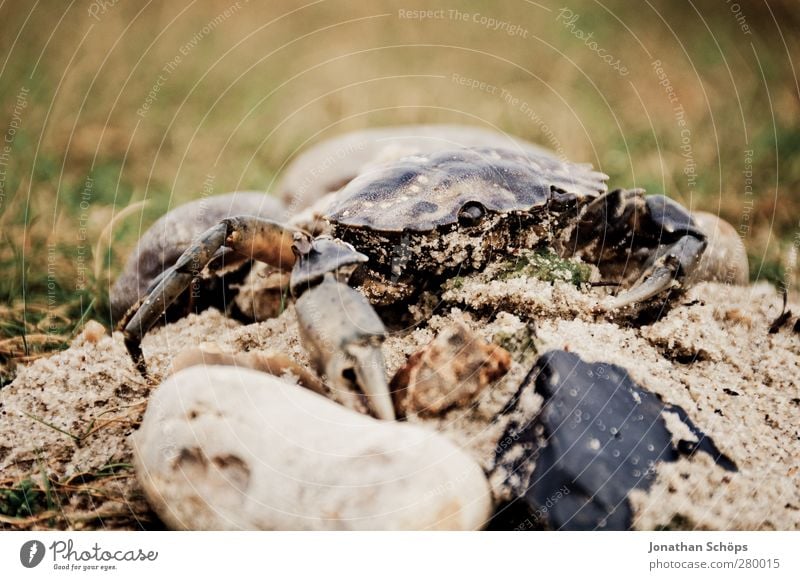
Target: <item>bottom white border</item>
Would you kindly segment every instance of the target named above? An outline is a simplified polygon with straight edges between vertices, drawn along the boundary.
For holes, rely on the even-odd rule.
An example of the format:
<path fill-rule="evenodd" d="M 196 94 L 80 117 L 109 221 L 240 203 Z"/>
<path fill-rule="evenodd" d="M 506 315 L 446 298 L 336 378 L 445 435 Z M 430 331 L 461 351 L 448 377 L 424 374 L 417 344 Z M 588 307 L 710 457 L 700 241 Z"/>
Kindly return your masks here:
<path fill-rule="evenodd" d="M 190 532 L 4 532 L 0 534 L 0 568 L 3 578 L 59 578 L 88 576 L 138 579 L 193 573 L 205 578 L 228 574 L 256 574 L 258 578 L 337 578 L 356 579 L 483 578 L 487 580 L 557 578 L 666 578 L 694 576 L 698 578 L 800 578 L 800 535 L 796 532 L 528 532 L 426 533 Z M 44 556 L 36 567 L 26 568 L 21 559 L 37 557 L 40 548 L 30 548 L 32 540 L 45 546 Z"/>

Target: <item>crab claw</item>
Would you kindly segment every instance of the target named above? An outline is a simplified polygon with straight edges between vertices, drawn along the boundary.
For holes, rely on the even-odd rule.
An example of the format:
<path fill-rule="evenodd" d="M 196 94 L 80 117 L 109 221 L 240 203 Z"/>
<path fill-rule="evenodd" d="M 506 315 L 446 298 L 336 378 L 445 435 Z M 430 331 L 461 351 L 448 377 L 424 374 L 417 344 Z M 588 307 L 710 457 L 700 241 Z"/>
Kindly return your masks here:
<path fill-rule="evenodd" d="M 386 420 L 395 420 L 396 417 L 386 376 L 385 366 L 380 346 L 380 341 L 370 341 L 365 344 L 352 343 L 345 348 L 346 352 L 345 362 L 352 360 L 357 383 L 368 399 L 370 407 L 378 418 Z M 346 363 L 338 376 L 343 377 L 348 376 Z"/>
<path fill-rule="evenodd" d="M 706 240 L 690 235 L 686 235 L 673 244 L 667 247 L 653 259 L 632 288 L 609 300 L 602 306 L 607 310 L 614 310 L 647 300 L 670 288 L 674 284 L 678 285 L 694 271 L 707 244 Z"/>
<path fill-rule="evenodd" d="M 205 232 L 197 243 L 187 249 L 179 258 L 173 266 L 156 278 L 147 290 L 147 297 L 127 314 L 122 322 L 125 345 L 137 369 L 143 376 L 147 375 L 146 363 L 141 348 L 141 341 L 147 331 L 152 327 L 165 311 L 183 292 L 197 275 L 197 272 L 209 262 L 214 254 L 223 244 L 227 235 L 227 227 L 225 223 L 220 223 Z"/>
<path fill-rule="evenodd" d="M 662 195 L 644 196 L 644 189 L 616 190 L 593 201 L 583 212 L 576 232 L 583 236 L 592 235 L 603 240 L 602 247 L 628 260 L 633 258 L 635 262 L 642 253 L 649 256 L 641 269 L 632 268 L 639 276 L 628 290 L 600 304 L 601 309 L 609 311 L 646 301 L 671 288 L 685 286 L 697 268 L 708 244 L 707 234 L 694 222 L 691 214 L 679 204 Z"/>
<path fill-rule="evenodd" d="M 305 233 L 296 233 L 294 237 L 293 250 L 300 259 L 296 260 L 291 274 L 290 287 L 293 296 L 298 297 L 307 289 L 311 288 L 320 283 L 327 273 L 332 273 L 339 281 L 346 282 L 357 267 L 368 260 L 367 256 L 355 250 L 353 246 L 343 241 L 326 236 L 320 236 L 313 239 Z"/>
<path fill-rule="evenodd" d="M 344 389 L 357 386 L 367 398 L 369 407 L 377 418 L 394 421 L 395 414 L 389 389 L 381 347 L 386 332 L 383 323 L 365 297 L 355 290 L 335 279 L 333 273 L 326 273 L 322 282 L 303 293 L 295 303 L 302 340 L 318 372 L 326 375 L 332 387 Z"/>
<path fill-rule="evenodd" d="M 121 322 L 126 347 L 140 373 L 146 377 L 147 369 L 141 347 L 141 342 L 145 334 L 173 303 L 206 268 L 224 268 L 225 257 L 233 253 L 244 259 L 260 260 L 282 270 L 291 269 L 296 262 L 292 240 L 298 229 L 255 216 L 235 216 L 224 219 L 203 233 L 182 253 L 173 266 L 154 279 L 147 291 L 147 297 L 132 308 L 123 318 Z"/>

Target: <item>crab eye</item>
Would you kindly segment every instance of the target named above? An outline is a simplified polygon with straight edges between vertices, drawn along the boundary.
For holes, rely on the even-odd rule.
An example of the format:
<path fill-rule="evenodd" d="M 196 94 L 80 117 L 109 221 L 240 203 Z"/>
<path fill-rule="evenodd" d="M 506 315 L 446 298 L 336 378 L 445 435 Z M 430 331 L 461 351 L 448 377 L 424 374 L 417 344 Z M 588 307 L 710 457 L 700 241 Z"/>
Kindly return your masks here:
<path fill-rule="evenodd" d="M 485 209 L 480 203 L 474 202 L 469 202 L 463 206 L 459 212 L 458 219 L 460 225 L 466 227 L 473 227 L 480 223 L 486 213 Z"/>

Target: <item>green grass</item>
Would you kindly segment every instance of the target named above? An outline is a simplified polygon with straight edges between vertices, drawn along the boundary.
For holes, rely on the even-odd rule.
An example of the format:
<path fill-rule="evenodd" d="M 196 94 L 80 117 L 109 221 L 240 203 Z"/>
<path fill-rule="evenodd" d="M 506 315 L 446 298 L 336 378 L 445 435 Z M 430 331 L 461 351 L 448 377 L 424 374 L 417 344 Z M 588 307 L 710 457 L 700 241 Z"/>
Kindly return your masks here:
<path fill-rule="evenodd" d="M 109 325 L 107 290 L 142 231 L 171 206 L 197 197 L 208 174 L 213 173 L 215 193 L 248 188 L 267 190 L 280 168 L 300 144 L 371 125 L 446 122 L 493 126 L 551 147 L 559 145 L 570 159 L 592 162 L 610 175 L 612 184 L 665 192 L 694 209 L 713 210 L 739 228 L 744 212 L 751 211 L 751 230 L 744 236 L 754 276 L 785 283 L 785 257 L 797 230 L 800 211 L 800 100 L 791 62 L 799 60 L 796 7 L 790 0 L 770 2 L 769 7 L 741 5 L 753 34 L 745 35 L 724 3 L 696 5 L 657 0 L 650 3 L 576 1 L 565 5 L 581 17 L 574 23 L 631 70 L 621 77 L 556 17 L 563 3 L 458 1 L 442 6 L 518 25 L 528 31 L 527 38 L 509 36 L 472 21 L 443 19 L 420 22 L 398 18 L 398 9 L 416 8 L 405 2 L 378 2 L 356 5 L 326 0 L 266 25 L 300 4 L 287 1 L 247 3 L 203 38 L 168 76 L 146 116 L 137 115 L 163 68 L 206 24 L 234 3 L 229 1 L 141 6 L 135 3 L 115 3 L 95 21 L 82 6 L 32 6 L 7 3 L 0 8 L 0 63 L 7 62 L 0 76 L 0 145 L 13 118 L 19 92 L 27 88 L 27 99 L 5 169 L 0 207 L 0 387 L 13 377 L 13 366 L 67 345 L 82 321 L 92 318 Z M 686 115 L 698 176 L 693 189 L 688 186 L 680 149 L 682 136 L 671 105 L 650 64 L 661 60 Z M 484 91 L 472 90 L 451 81 L 454 73 L 505 89 L 536 114 L 537 123 L 521 106 Z M 745 149 L 753 149 L 753 207 L 747 209 L 742 175 Z M 144 199 L 148 205 L 114 224 L 109 246 L 96 244 L 115 214 Z M 94 181 L 89 200 L 80 206 L 88 177 Z M 86 225 L 86 241 L 77 237 L 83 219 Z"/>
<path fill-rule="evenodd" d="M 0 489 L 0 515 L 6 516 L 10 518 L 23 518 L 38 514 L 51 508 L 50 502 L 47 491 L 41 489 L 30 479 L 26 479 L 7 489 Z"/>
<path fill-rule="evenodd" d="M 114 529 L 116 521 L 134 528 L 148 522 L 152 515 L 137 503 L 135 508 L 125 497 L 120 497 L 115 484 L 119 479 L 133 477 L 133 464 L 110 461 L 94 471 L 81 472 L 59 478 L 45 472 L 43 466 L 35 476 L 16 481 L 0 480 L 0 530 L 41 528 L 56 529 L 75 529 L 84 522 L 107 520 L 106 528 Z M 110 504 L 118 503 L 125 507 L 120 510 L 107 507 L 98 508 L 106 502 Z"/>

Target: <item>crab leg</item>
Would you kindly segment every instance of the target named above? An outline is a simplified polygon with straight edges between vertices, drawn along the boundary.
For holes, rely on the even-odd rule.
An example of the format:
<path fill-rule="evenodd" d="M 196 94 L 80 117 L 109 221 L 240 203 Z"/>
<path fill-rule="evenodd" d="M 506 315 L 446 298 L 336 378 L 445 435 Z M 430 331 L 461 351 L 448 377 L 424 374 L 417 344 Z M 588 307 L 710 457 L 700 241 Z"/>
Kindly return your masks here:
<path fill-rule="evenodd" d="M 333 276 L 347 277 L 354 266 L 367 259 L 344 242 L 321 238 L 310 243 L 298 244 L 300 257 L 292 275 L 292 291 L 297 296 L 296 309 L 303 343 L 319 373 L 326 375 L 332 389 L 346 389 L 357 387 L 366 396 L 369 408 L 379 418 L 392 421 L 395 417 L 381 349 L 386 332 L 384 325 L 366 298 L 360 293 Z"/>
<path fill-rule="evenodd" d="M 266 219 L 249 216 L 239 216 L 225 219 L 202 234 L 193 245 L 186 249 L 173 266 L 155 280 L 145 299 L 129 313 L 123 332 L 126 347 L 140 372 L 146 375 L 146 365 L 141 349 L 141 340 L 145 334 L 163 314 L 168 307 L 177 299 L 212 261 L 215 269 L 226 255 L 234 253 L 240 257 L 266 262 L 275 267 L 288 270 L 294 266 L 295 258 L 292 248 L 294 229 Z"/>
<path fill-rule="evenodd" d="M 380 346 L 385 335 L 385 328 L 370 304 L 359 292 L 336 280 L 328 273 L 321 284 L 303 294 L 296 303 L 297 312 L 303 343 L 318 371 L 326 375 L 332 389 L 346 389 L 356 386 L 366 395 L 369 407 L 379 419 L 393 420 L 395 416 Z"/>

